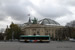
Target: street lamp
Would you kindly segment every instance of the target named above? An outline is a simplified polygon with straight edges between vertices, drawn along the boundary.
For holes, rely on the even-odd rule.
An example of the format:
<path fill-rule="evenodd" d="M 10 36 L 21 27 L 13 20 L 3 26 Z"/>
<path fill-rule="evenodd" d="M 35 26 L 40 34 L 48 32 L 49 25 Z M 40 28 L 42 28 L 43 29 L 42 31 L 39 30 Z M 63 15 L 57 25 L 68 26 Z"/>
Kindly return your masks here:
<path fill-rule="evenodd" d="M 14 30 L 12 33 L 12 42 L 14 39 Z"/>

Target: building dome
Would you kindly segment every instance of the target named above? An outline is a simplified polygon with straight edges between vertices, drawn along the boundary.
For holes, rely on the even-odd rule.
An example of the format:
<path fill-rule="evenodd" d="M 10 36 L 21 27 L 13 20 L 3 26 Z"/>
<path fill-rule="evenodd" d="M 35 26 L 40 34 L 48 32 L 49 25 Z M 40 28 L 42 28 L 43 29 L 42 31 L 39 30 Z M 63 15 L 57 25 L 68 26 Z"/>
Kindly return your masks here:
<path fill-rule="evenodd" d="M 46 19 L 43 19 L 38 22 L 39 24 L 48 25 L 60 25 L 60 24 L 53 20 L 45 18 Z"/>

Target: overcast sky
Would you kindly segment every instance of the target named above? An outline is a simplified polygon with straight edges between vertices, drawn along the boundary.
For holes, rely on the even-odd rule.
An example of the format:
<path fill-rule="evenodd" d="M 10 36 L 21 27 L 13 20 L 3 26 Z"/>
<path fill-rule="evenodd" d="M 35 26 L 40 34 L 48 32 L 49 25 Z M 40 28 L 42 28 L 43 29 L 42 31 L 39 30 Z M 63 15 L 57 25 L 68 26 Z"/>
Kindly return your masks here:
<path fill-rule="evenodd" d="M 54 20 L 58 22 L 59 24 L 64 25 L 69 22 L 73 20 L 75 20 L 75 0 L 0 0 L 0 28 L 6 28 L 7 25 L 11 25 L 9 24 L 13 21 L 15 23 L 19 23 L 20 24 L 21 23 L 22 24 L 28 21 L 29 16 L 27 15 L 30 14 L 30 17 L 33 18 L 35 17 L 39 20 L 45 18 L 49 18 Z"/>

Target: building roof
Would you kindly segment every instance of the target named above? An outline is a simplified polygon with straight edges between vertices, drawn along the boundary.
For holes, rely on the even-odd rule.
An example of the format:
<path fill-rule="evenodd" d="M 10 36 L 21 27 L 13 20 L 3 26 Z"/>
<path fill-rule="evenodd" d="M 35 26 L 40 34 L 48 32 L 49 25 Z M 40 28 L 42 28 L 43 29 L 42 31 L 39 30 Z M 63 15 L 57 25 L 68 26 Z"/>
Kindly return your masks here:
<path fill-rule="evenodd" d="M 46 18 L 44 19 L 43 19 L 38 22 L 39 24 L 48 25 L 60 25 L 60 24 L 53 20 Z"/>

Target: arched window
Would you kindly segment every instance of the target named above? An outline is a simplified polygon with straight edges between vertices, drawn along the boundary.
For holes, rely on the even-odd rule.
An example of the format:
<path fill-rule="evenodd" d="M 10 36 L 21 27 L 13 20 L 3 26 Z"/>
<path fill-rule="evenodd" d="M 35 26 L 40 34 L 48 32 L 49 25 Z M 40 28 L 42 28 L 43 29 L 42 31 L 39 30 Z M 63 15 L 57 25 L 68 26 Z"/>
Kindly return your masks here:
<path fill-rule="evenodd" d="M 47 33 L 45 33 L 45 35 L 50 35 Z"/>
<path fill-rule="evenodd" d="M 39 31 L 37 31 L 37 35 L 40 35 Z"/>

